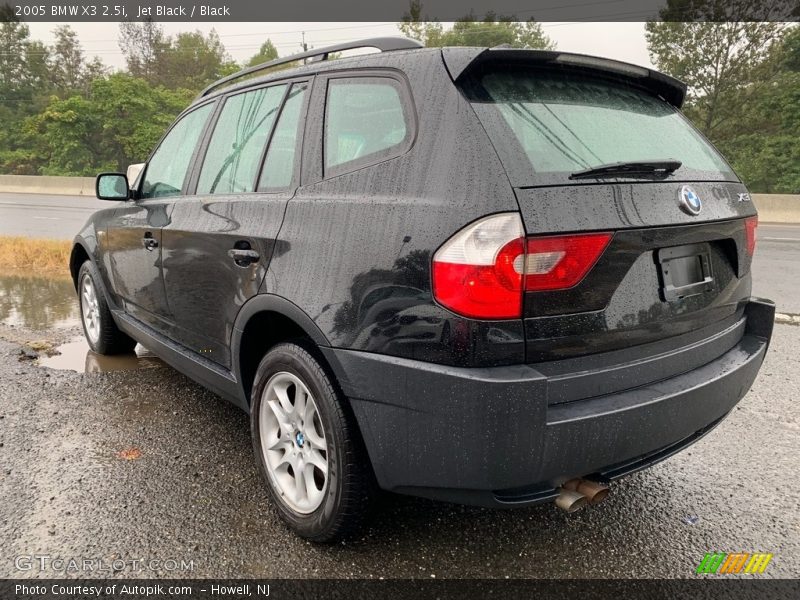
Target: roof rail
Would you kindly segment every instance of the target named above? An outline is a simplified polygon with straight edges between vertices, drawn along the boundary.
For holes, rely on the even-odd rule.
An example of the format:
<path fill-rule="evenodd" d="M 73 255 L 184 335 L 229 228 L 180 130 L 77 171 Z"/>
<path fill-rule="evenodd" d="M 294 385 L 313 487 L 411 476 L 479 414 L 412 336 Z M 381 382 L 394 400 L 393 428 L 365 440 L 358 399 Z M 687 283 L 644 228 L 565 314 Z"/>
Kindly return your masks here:
<path fill-rule="evenodd" d="M 311 50 L 252 66 L 225 77 L 213 83 L 200 92 L 196 99 L 207 96 L 211 91 L 223 85 L 248 75 L 280 65 L 289 63 L 308 58 L 315 58 L 320 61 L 327 60 L 330 54 L 342 51 L 361 48 L 375 48 L 382 52 L 413 49 L 424 47 L 421 43 L 415 40 L 403 37 L 378 37 L 339 44 Z"/>

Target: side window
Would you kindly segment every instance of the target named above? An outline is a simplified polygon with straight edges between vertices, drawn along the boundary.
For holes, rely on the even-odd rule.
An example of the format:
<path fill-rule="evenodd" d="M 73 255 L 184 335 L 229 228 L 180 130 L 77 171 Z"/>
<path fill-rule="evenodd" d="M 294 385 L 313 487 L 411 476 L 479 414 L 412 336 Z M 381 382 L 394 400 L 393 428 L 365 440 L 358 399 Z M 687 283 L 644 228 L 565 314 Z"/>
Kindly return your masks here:
<path fill-rule="evenodd" d="M 254 191 L 256 177 L 262 154 L 273 123 L 275 119 L 287 86 L 280 85 L 237 94 L 227 99 L 214 129 L 200 173 L 197 189 L 197 194 L 218 194 L 250 192 Z"/>
<path fill-rule="evenodd" d="M 307 83 L 300 83 L 293 86 L 285 103 L 270 143 L 260 177 L 258 190 L 274 190 L 287 188 L 291 184 L 295 166 L 295 157 L 297 149 L 299 124 L 307 87 Z"/>
<path fill-rule="evenodd" d="M 147 165 L 142 187 L 141 197 L 146 198 L 175 196 L 180 195 L 189 165 L 204 127 L 212 108 L 213 104 L 209 103 L 185 115 L 179 122 L 175 124 L 161 143 Z"/>
<path fill-rule="evenodd" d="M 386 159 L 401 153 L 412 132 L 401 100 L 399 82 L 387 77 L 358 77 L 329 80 L 326 99 L 324 162 L 326 174 L 340 172 L 366 164 Z"/>

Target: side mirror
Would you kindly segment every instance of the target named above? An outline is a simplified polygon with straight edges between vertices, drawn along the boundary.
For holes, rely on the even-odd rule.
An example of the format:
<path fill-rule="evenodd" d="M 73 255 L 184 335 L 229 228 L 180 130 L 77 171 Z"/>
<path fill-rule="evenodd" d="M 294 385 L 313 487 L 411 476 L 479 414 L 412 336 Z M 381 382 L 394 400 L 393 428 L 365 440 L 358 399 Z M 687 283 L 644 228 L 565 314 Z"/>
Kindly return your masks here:
<path fill-rule="evenodd" d="M 97 176 L 96 183 L 96 195 L 98 199 L 118 201 L 129 199 L 129 194 L 128 181 L 126 175 L 118 173 L 102 173 Z"/>

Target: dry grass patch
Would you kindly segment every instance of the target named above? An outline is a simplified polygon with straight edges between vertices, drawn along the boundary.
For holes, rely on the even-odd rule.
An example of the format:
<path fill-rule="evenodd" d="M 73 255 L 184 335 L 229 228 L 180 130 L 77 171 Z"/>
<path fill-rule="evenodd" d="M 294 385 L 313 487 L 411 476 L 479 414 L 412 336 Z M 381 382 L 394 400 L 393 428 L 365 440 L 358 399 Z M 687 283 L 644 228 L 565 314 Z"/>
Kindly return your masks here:
<path fill-rule="evenodd" d="M 72 246 L 71 241 L 33 239 L 24 237 L 0 237 L 0 269 L 3 273 L 24 274 L 45 274 L 49 276 L 69 276 L 69 258 Z"/>

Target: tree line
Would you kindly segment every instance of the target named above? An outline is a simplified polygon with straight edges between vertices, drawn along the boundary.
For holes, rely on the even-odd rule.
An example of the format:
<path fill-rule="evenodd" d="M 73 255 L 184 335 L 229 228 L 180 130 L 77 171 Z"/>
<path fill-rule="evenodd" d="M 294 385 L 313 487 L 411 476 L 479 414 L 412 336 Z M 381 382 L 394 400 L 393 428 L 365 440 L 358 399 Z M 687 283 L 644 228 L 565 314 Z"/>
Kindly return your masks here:
<path fill-rule="evenodd" d="M 689 87 L 684 112 L 693 122 L 722 152 L 752 191 L 766 193 L 800 193 L 800 28 L 795 24 L 770 21 L 774 14 L 789 14 L 787 0 L 762 0 L 755 3 L 750 0 L 693 0 L 669 0 L 661 15 L 661 21 L 646 23 L 646 38 L 651 60 L 657 68 L 685 82 Z M 688 18 L 697 20 L 693 22 L 677 21 Z"/>
<path fill-rule="evenodd" d="M 0 174 L 91 176 L 103 170 L 122 171 L 128 164 L 144 160 L 166 128 L 200 90 L 228 73 L 279 57 L 274 44 L 267 38 L 254 56 L 238 65 L 229 55 L 216 32 L 191 31 L 168 36 L 156 22 L 124 22 L 119 25 L 119 45 L 125 59 L 125 68 L 114 72 L 97 57 L 87 57 L 74 30 L 67 25 L 56 26 L 50 46 L 31 38 L 28 25 L 15 19 L 11 11 L 0 7 L 0 150 Z M 658 68 L 688 83 L 689 91 L 684 112 L 725 155 L 753 192 L 800 193 L 800 28 L 766 21 L 675 21 L 666 12 L 664 20 L 646 24 L 646 37 L 651 60 Z M 426 18 L 419 0 L 414 0 L 398 31 L 429 46 L 499 46 L 556 49 L 538 22 L 488 14 L 481 18 L 471 14 L 449 27 Z M 684 9 L 681 0 L 669 0 L 666 10 Z M 720 6 L 718 0 L 706 0 L 708 6 Z M 727 7 L 747 0 L 728 0 Z"/>

